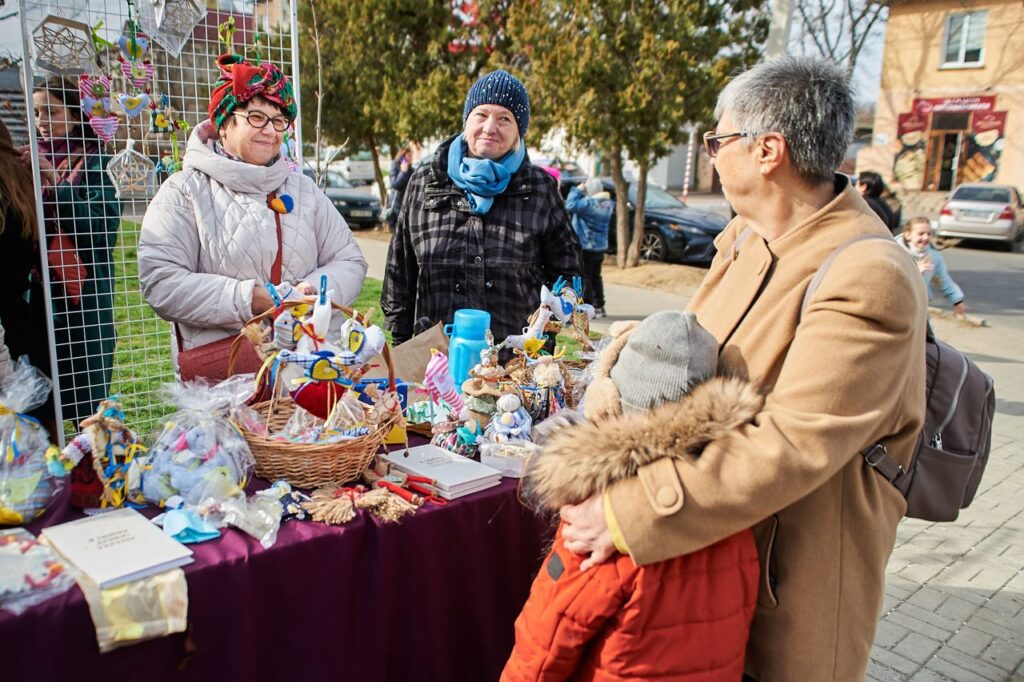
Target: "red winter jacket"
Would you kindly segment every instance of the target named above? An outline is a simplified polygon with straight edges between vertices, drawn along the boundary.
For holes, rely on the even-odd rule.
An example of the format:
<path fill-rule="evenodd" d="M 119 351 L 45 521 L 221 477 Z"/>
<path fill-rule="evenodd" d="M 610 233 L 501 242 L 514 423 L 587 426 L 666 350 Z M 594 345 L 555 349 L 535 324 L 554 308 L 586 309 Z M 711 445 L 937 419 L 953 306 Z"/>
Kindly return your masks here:
<path fill-rule="evenodd" d="M 504 682 L 567 680 L 675 680 L 691 682 L 736 682 L 741 679 L 748 633 L 756 602 L 759 572 L 758 557 L 751 531 L 746 530 L 696 553 L 639 568 L 625 554 L 582 573 L 579 568 L 583 558 L 564 549 L 560 529 L 554 546 L 533 583 L 530 596 L 515 625 L 516 644 L 500 680 Z"/>
<path fill-rule="evenodd" d="M 585 572 L 579 571 L 582 558 L 565 550 L 560 527 L 553 548 L 533 583 L 529 597 L 515 625 L 516 644 L 501 677 L 503 682 L 543 680 L 646 680 L 700 682 L 736 682 L 742 677 L 746 644 L 757 598 L 760 566 L 752 531 L 745 530 L 694 553 L 638 568 L 628 555 L 621 554 Z M 587 499 L 617 480 L 636 475 L 637 467 L 660 457 L 694 457 L 706 442 L 748 420 L 760 407 L 762 399 L 750 385 L 738 379 L 711 379 L 673 405 L 671 452 L 661 452 L 650 436 L 635 442 L 617 431 L 617 416 L 603 416 L 600 429 L 586 429 L 587 424 L 575 427 L 585 431 L 579 439 L 553 439 L 531 461 L 523 482 L 525 496 L 543 509 L 552 510 Z M 665 426 L 652 424 L 653 431 Z"/>

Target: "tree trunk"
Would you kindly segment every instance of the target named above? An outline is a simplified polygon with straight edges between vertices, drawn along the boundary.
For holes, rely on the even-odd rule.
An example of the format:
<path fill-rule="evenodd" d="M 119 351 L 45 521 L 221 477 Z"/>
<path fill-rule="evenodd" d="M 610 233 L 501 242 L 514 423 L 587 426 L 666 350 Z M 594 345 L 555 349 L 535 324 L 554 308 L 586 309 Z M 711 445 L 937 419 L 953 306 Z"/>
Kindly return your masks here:
<path fill-rule="evenodd" d="M 369 145 L 373 162 L 375 179 L 378 186 L 381 205 L 382 208 L 387 205 L 388 193 L 380 164 L 379 151 L 375 142 L 371 139 Z"/>
<path fill-rule="evenodd" d="M 636 267 L 639 262 L 641 244 L 644 234 L 645 223 L 644 216 L 644 210 L 646 194 L 647 177 L 650 161 L 645 159 L 638 163 L 637 195 L 634 210 L 634 216 L 633 233 L 627 256 L 627 267 Z"/>
<path fill-rule="evenodd" d="M 628 200 L 628 186 L 623 175 L 622 147 L 616 147 L 608 151 L 608 158 L 611 174 L 615 187 L 616 209 L 616 262 L 619 268 L 626 268 L 626 247 L 629 243 Z"/>

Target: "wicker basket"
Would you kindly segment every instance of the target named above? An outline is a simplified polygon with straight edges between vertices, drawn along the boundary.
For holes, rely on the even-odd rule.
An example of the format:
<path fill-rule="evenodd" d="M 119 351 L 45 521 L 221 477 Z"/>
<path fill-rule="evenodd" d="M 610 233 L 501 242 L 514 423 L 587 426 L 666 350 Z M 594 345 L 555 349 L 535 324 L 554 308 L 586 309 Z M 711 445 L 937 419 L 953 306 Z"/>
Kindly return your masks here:
<path fill-rule="evenodd" d="M 402 419 L 401 412 L 396 412 L 393 417 L 377 425 L 376 429 L 367 435 L 331 444 L 303 444 L 274 440 L 253 434 L 243 429 L 243 435 L 250 447 L 256 463 L 256 475 L 272 481 L 282 479 L 299 488 L 313 488 L 330 484 L 343 484 L 356 479 L 365 471 L 390 431 Z M 286 424 L 296 407 L 290 398 L 285 397 L 258 403 L 252 407 L 266 419 L 269 432 L 276 432 Z M 382 355 L 387 366 L 390 385 L 394 386 L 394 373 L 389 348 L 385 345 Z M 248 324 L 257 324 L 274 312 L 270 311 L 252 319 Z M 350 308 L 333 304 L 335 309 L 354 315 Z M 290 302 L 285 301 L 285 306 L 290 308 Z"/>

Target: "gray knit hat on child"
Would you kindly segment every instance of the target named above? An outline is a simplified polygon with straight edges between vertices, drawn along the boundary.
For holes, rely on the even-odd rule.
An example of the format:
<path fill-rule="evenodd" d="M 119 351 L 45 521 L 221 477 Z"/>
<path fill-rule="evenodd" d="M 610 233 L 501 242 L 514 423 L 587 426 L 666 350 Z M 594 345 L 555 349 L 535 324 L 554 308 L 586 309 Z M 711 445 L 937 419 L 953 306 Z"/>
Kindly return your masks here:
<path fill-rule="evenodd" d="M 587 195 L 592 196 L 605 191 L 603 183 L 600 179 L 595 177 L 587 180 L 585 184 L 585 188 Z"/>
<path fill-rule="evenodd" d="M 662 403 L 678 400 L 694 386 L 714 375 L 717 367 L 718 347 L 716 339 L 700 325 L 692 312 L 662 311 L 645 318 L 630 335 L 609 375 L 618 390 L 623 414 L 645 411 Z"/>

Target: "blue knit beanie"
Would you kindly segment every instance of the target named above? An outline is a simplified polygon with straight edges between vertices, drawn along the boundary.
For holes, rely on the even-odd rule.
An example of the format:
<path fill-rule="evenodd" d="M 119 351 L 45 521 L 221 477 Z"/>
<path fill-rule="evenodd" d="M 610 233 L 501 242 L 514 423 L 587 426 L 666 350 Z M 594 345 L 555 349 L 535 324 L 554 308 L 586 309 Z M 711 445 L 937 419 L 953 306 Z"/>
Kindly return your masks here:
<path fill-rule="evenodd" d="M 523 84 L 511 74 L 503 70 L 497 70 L 489 73 L 479 78 L 469 91 L 466 98 L 463 115 L 463 125 L 472 110 L 481 105 L 490 104 L 501 106 L 511 111 L 518 125 L 520 137 L 524 137 L 528 127 L 530 115 L 529 97 Z"/>

